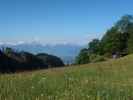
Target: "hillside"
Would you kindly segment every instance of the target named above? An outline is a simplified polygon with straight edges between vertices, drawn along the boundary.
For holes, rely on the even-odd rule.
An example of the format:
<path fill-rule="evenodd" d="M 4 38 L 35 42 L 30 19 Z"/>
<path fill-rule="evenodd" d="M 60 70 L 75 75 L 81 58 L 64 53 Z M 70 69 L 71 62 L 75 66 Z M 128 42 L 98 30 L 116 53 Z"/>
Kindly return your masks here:
<path fill-rule="evenodd" d="M 34 42 L 30 42 L 32 43 L 28 43 L 12 44 L 0 44 L 0 47 L 9 47 L 15 49 L 13 50 L 23 51 L 30 52 L 35 54 L 43 52 L 53 55 L 60 57 L 63 61 L 65 63 L 73 63 L 75 58 L 78 54 L 80 52 L 81 48 L 85 47 L 83 46 L 78 45 L 66 44 L 60 44 L 52 45 L 48 44 L 50 45 L 45 45 L 40 43 Z"/>
<path fill-rule="evenodd" d="M 63 67 L 64 65 L 63 61 L 58 57 L 53 55 L 45 54 L 47 53 L 43 53 L 35 54 L 37 55 L 27 52 L 23 51 L 19 52 L 15 51 L 11 48 L 4 48 L 0 50 L 0 73 L 13 73 L 17 72 L 28 71 L 40 69 L 46 69 L 56 67 Z"/>
<path fill-rule="evenodd" d="M 63 68 L 58 68 L 45 70 L 30 72 L 24 72 L 24 73 L 0 75 L 0 100 L 132 100 L 133 98 L 133 55 L 131 55 L 115 60 L 110 60 L 106 62 L 82 65 L 78 66 L 74 66 Z"/>

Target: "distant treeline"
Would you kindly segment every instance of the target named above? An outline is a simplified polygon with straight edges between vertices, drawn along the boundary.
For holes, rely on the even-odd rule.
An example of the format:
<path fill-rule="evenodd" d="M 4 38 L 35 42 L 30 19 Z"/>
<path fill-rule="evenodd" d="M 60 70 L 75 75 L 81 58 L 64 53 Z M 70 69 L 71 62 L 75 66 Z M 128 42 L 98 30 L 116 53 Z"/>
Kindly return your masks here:
<path fill-rule="evenodd" d="M 119 58 L 119 57 L 127 55 L 133 53 L 133 16 L 131 15 L 125 15 L 109 29 L 107 31 L 101 39 L 94 39 L 90 42 L 89 43 L 87 48 L 82 49 L 78 56 L 77 56 L 76 60 L 76 64 L 83 64 L 92 62 L 96 62 L 106 60 L 112 57 L 115 58 Z"/>
<path fill-rule="evenodd" d="M 21 71 L 25 71 L 39 69 L 44 69 L 56 67 L 60 67 L 64 66 L 64 64 L 62 60 L 58 57 L 44 53 L 42 53 L 35 55 L 31 53 L 23 51 L 19 52 L 16 51 L 12 49 L 7 47 L 8 48 L 1 48 L 0 51 L 0 73 L 13 73 Z"/>

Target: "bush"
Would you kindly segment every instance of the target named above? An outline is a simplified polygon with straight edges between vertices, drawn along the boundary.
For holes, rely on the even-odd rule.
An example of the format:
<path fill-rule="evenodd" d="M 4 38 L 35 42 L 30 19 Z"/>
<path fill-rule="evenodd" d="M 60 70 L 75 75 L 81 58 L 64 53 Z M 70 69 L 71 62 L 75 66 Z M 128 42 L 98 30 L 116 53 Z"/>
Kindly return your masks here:
<path fill-rule="evenodd" d="M 105 61 L 105 60 L 104 56 L 97 55 L 93 54 L 91 54 L 90 57 L 90 62 L 94 62 L 92 63 L 96 62 Z"/>

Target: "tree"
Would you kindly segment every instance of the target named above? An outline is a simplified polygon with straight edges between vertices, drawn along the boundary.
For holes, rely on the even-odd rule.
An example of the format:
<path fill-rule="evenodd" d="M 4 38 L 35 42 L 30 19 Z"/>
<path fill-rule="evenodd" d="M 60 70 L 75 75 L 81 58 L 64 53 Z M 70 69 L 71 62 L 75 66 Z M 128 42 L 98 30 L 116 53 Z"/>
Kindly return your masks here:
<path fill-rule="evenodd" d="M 124 15 L 126 16 L 122 16 L 121 19 L 108 30 L 107 31 L 104 36 L 103 36 L 101 40 L 97 39 L 93 39 L 90 43 L 89 42 L 88 49 L 82 49 L 80 53 L 79 54 L 79 55 L 76 60 L 78 64 L 82 64 L 90 62 L 94 62 L 101 61 L 105 60 L 106 57 L 113 57 L 111 56 L 115 54 L 115 56 L 120 57 L 120 56 L 124 56 L 130 53 L 133 53 L 133 16 L 131 15 Z"/>
<path fill-rule="evenodd" d="M 123 16 L 111 29 L 109 29 L 103 37 L 102 39 L 103 51 L 106 55 L 108 53 L 110 55 L 113 53 L 119 53 L 120 55 L 127 54 L 128 52 L 128 42 L 131 34 L 132 34 L 131 30 L 133 30 L 133 26 L 131 29 L 131 27 L 133 24 L 133 16 L 129 15 L 127 15 Z"/>
<path fill-rule="evenodd" d="M 120 49 L 121 47 L 120 48 L 121 43 L 120 38 L 121 34 L 118 32 L 117 32 L 116 28 L 112 27 L 114 28 L 112 28 L 106 32 L 106 33 L 103 38 L 102 37 L 101 43 L 103 47 L 103 50 L 104 54 L 112 55 L 112 53 L 119 52 L 122 50 Z"/>
<path fill-rule="evenodd" d="M 13 73 L 17 71 L 35 70 L 38 69 L 45 69 L 49 67 L 47 66 L 55 67 L 65 66 L 64 65 L 64 64 L 60 58 L 55 56 L 42 53 L 37 55 L 35 55 L 31 53 L 23 51 L 19 52 L 17 52 L 10 48 L 4 48 L 2 52 L 0 49 L 0 73 L 11 73 L 11 72 Z"/>
<path fill-rule="evenodd" d="M 43 53 L 39 53 L 41 54 L 38 54 L 35 56 L 43 61 L 43 63 L 45 63 L 50 67 L 60 67 L 64 66 L 64 64 L 62 60 L 58 57 L 51 55 Z"/>
<path fill-rule="evenodd" d="M 122 33 L 124 38 L 123 39 L 123 43 L 121 44 L 125 45 L 125 49 L 127 50 L 124 50 L 128 53 L 133 53 L 133 16 L 131 15 L 126 15 L 122 17 L 121 20 L 118 21 L 116 25 L 116 26 L 121 33 Z"/>
<path fill-rule="evenodd" d="M 120 20 L 115 24 L 115 26 L 119 32 L 124 33 L 128 33 L 129 29 L 129 27 L 132 23 L 133 25 L 133 16 L 131 15 L 126 15 L 122 16 Z"/>
<path fill-rule="evenodd" d="M 90 48 L 88 48 L 90 55 L 91 53 L 96 54 L 100 54 L 101 50 L 100 44 L 100 40 L 96 39 L 94 39 L 89 43 L 88 47 Z"/>
<path fill-rule="evenodd" d="M 88 49 L 82 49 L 79 54 L 76 58 L 76 64 L 85 64 L 90 62 L 89 58 Z"/>
<path fill-rule="evenodd" d="M 133 53 L 133 33 L 130 37 L 130 39 L 128 41 L 128 53 Z"/>
<path fill-rule="evenodd" d="M 128 51 L 129 55 L 131 53 L 133 53 L 133 24 L 131 24 L 129 28 L 128 33 L 131 33 L 129 34 L 128 45 Z"/>

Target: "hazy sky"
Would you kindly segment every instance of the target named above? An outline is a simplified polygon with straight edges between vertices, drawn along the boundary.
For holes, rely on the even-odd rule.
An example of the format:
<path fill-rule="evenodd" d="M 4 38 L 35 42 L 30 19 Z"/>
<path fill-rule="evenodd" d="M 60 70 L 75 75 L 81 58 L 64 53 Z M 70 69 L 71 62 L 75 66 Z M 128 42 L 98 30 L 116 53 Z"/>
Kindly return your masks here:
<path fill-rule="evenodd" d="M 120 18 L 120 16 L 124 15 L 125 14 L 133 14 L 133 0 L 0 0 L 0 42 L 13 42 L 13 43 L 25 41 L 26 42 L 37 41 L 45 44 L 48 43 L 52 44 L 59 43 L 64 43 L 83 44 L 88 42 L 86 41 L 90 41 L 93 38 L 98 37 L 98 38 L 102 36 L 109 27 Z"/>

